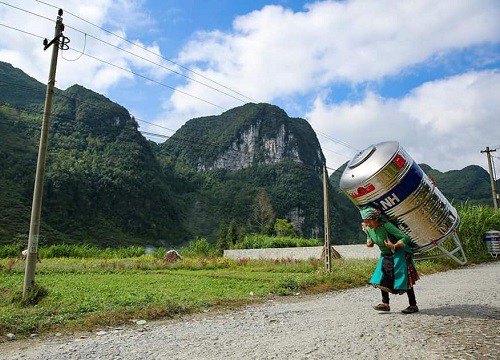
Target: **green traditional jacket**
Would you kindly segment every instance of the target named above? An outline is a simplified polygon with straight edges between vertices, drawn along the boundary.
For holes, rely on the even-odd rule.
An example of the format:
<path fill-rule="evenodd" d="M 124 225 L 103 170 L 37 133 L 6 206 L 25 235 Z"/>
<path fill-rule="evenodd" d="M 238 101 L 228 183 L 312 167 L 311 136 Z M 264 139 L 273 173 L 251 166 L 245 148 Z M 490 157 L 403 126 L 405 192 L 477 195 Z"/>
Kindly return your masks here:
<path fill-rule="evenodd" d="M 405 245 L 409 245 L 411 240 L 410 237 L 391 223 L 389 222 L 385 222 L 380 226 L 373 229 L 368 227 L 365 228 L 367 235 L 367 241 L 372 240 L 380 249 L 383 254 L 392 254 L 391 249 L 384 244 L 384 240 L 388 239 L 394 244 L 399 241 L 403 242 Z"/>
<path fill-rule="evenodd" d="M 409 245 L 411 241 L 410 237 L 400 230 L 390 222 L 387 222 L 376 228 L 372 229 L 367 227 L 366 229 L 368 236 L 367 241 L 372 240 L 380 249 L 383 254 L 392 256 L 394 263 L 394 283 L 393 290 L 396 292 L 400 291 L 403 292 L 408 290 L 408 266 L 406 256 L 407 252 L 412 255 L 412 251 Z M 369 282 L 371 284 L 380 285 L 383 277 L 383 273 L 382 269 L 383 263 L 383 257 L 382 255 Z M 396 249 L 395 253 L 392 253 L 391 249 L 384 244 L 384 240 L 388 239 L 393 243 L 400 241 L 404 243 L 404 247 Z M 413 257 L 412 256 L 411 260 L 414 268 Z"/>

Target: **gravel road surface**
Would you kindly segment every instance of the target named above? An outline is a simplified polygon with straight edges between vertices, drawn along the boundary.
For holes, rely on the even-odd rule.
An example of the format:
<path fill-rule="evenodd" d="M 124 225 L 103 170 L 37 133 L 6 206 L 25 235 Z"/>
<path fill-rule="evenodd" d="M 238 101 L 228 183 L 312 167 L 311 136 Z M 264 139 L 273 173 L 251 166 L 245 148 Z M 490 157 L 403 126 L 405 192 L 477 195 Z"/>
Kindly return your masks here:
<path fill-rule="evenodd" d="M 379 290 L 369 287 L 312 296 L 298 296 L 281 298 L 233 311 L 213 314 L 208 313 L 178 320 L 148 323 L 129 327 L 97 330 L 91 333 L 42 337 L 25 340 L 16 340 L 0 344 L 0 359 L 37 359 L 65 360 L 72 359 L 301 359 L 500 359 L 500 262 L 465 267 L 443 273 L 422 276 L 415 288 L 420 313 L 405 315 L 399 311 L 407 306 L 407 295 L 391 296 L 391 313 L 378 313 L 370 307 L 379 301 Z"/>

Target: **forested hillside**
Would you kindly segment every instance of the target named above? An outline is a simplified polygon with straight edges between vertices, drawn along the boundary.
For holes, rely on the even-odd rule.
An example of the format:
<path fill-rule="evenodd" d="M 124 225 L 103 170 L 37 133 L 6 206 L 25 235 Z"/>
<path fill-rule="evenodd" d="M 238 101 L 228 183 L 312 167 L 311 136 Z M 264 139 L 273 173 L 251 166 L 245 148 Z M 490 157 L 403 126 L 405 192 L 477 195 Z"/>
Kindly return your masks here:
<path fill-rule="evenodd" d="M 290 117 L 280 108 L 267 104 L 247 104 L 219 115 L 190 120 L 167 141 L 161 144 L 149 141 L 140 133 L 137 123 L 125 108 L 90 90 L 75 85 L 63 91 L 56 89 L 51 121 L 42 211 L 41 244 L 64 243 L 87 243 L 101 246 L 152 245 L 178 246 L 198 236 L 205 236 L 213 243 L 228 233 L 238 236 L 255 232 L 271 233 L 275 219 L 285 219 L 294 223 L 296 231 L 306 237 L 323 237 L 323 203 L 321 169 L 324 157 L 316 135 L 307 121 Z M 27 239 L 45 90 L 45 86 L 8 64 L 0 62 L 0 242 L 26 244 Z M 491 204 L 491 197 L 488 173 L 476 165 L 460 170 L 443 173 L 422 164 L 425 172 L 434 178 L 438 187 L 451 201 Z M 337 187 L 342 168 L 332 175 L 329 200 L 333 242 L 338 244 L 362 241 L 357 210 Z"/>
<path fill-rule="evenodd" d="M 56 91 L 51 122 L 44 191 L 41 228 L 42 242 L 91 243 L 107 246 L 114 246 L 145 242 L 159 245 L 167 234 L 179 241 L 187 238 L 179 214 L 178 206 L 169 187 L 169 181 L 156 159 L 149 143 L 137 130 L 137 124 L 126 109 L 104 97 L 82 87 L 75 85 L 64 91 Z M 0 81 L 1 102 L 0 115 L 0 160 L 1 176 L 0 240 L 4 242 L 27 235 L 36 163 L 42 106 L 40 101 L 44 96 L 31 96 L 27 94 L 43 92 L 45 87 L 36 86 L 36 82 L 27 80 L 25 74 L 7 64 L 1 64 L 1 73 L 13 81 L 18 77 L 25 86 L 22 98 L 9 96 L 12 85 Z"/>
<path fill-rule="evenodd" d="M 288 219 L 296 224 L 296 230 L 305 236 L 321 236 L 323 220 L 321 167 L 324 159 L 319 143 L 313 130 L 305 120 L 289 118 L 281 108 L 267 104 L 247 104 L 219 115 L 190 120 L 169 139 L 158 147 L 158 157 L 166 164 L 177 167 L 177 174 L 184 173 L 188 184 L 198 183 L 185 194 L 189 204 L 187 216 L 192 232 L 205 235 L 213 235 L 215 230 L 233 223 L 244 232 L 262 231 L 266 227 L 272 227 L 275 218 Z M 268 219 L 260 219 L 263 205 L 269 208 Z M 268 204 L 259 204 L 259 196 L 267 198 Z"/>

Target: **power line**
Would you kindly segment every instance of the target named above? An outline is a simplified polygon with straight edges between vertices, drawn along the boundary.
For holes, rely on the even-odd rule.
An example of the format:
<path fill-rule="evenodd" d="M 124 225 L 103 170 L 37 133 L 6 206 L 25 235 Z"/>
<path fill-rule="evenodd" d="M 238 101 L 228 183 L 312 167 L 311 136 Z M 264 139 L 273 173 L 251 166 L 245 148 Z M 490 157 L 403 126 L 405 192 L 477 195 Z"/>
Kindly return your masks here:
<path fill-rule="evenodd" d="M 177 141 L 184 142 L 192 144 L 203 144 L 187 139 L 178 138 L 165 135 L 152 133 L 150 132 L 139 130 L 142 133 L 148 136 L 154 136 L 160 138 L 168 139 L 172 138 L 172 141 Z M 139 118 L 131 114 L 132 117 L 138 122 L 143 123 L 176 133 L 177 130 Z M 35 89 L 30 86 L 26 86 L 15 83 L 8 82 L 0 79 L 0 83 L 12 85 L 28 89 Z M 56 88 L 56 95 L 66 98 L 70 100 L 77 100 L 77 98 L 71 97 L 66 95 L 60 90 Z M 344 157 L 349 158 L 344 154 L 335 151 L 327 148 L 321 147 L 322 151 L 328 151 Z M 22 108 L 15 108 L 20 110 L 28 111 L 28 109 Z M 214 145 L 206 143 L 203 145 L 212 147 Z M 83 100 L 79 100 L 83 103 L 90 103 L 90 102 Z M 328 168 L 331 170 L 336 170 L 334 169 Z M 71 117 L 67 119 L 72 119 Z M 61 115 L 58 116 L 61 117 Z"/>
<path fill-rule="evenodd" d="M 50 18 L 44 16 L 30 11 L 4 2 L 0 0 L 0 4 L 2 4 L 10 7 L 23 12 L 36 16 L 49 21 L 52 22 L 54 22 L 54 20 Z"/>
<path fill-rule="evenodd" d="M 343 141 L 342 141 L 324 133 L 317 130 L 316 131 L 317 133 L 330 140 L 341 145 L 357 152 L 359 152 L 359 149 L 356 148 Z"/>
<path fill-rule="evenodd" d="M 21 32 L 25 34 L 29 35 L 42 39 L 42 40 L 46 38 L 23 30 L 17 28 L 1 23 L 0 22 L 0 26 L 3 26 L 7 28 Z"/>
<path fill-rule="evenodd" d="M 170 136 L 165 135 L 161 134 L 158 134 L 150 132 L 139 130 L 141 133 L 141 134 L 150 136 L 163 138 L 165 139 L 169 139 L 172 137 Z"/>
<path fill-rule="evenodd" d="M 145 123 L 165 130 L 172 131 L 174 134 L 177 130 L 172 129 L 152 122 L 138 118 L 132 114 L 131 115 L 136 121 Z M 321 146 L 322 150 L 331 152 L 337 155 L 345 157 L 349 159 L 350 158 L 346 155 L 330 149 Z M 1 80 L 0 79 L 0 83 L 8 84 L 29 89 L 34 89 L 33 87 L 20 85 L 21 84 L 12 83 Z M 63 94 L 62 90 L 57 89 L 56 95 L 61 96 L 67 98 L 71 100 L 75 100 L 76 99 Z M 157 137 L 169 139 L 171 137 L 157 134 L 153 135 L 153 133 L 149 134 L 149 133 L 145 131 L 141 131 L 141 133 L 145 133 L 147 135 L 157 136 Z M 177 141 L 175 138 L 172 140 Z M 84 103 L 87 101 L 81 101 Z M 333 168 L 329 170 L 334 170 Z"/>
<path fill-rule="evenodd" d="M 86 47 L 87 41 L 87 34 L 85 34 L 84 40 L 84 44 L 82 52 L 81 50 L 79 57 L 78 55 L 77 58 L 73 59 L 68 59 L 64 57 L 63 53 L 61 53 L 61 57 L 65 60 L 69 62 L 73 62 L 78 60 L 84 55 Z M 77 51 L 73 49 L 72 49 L 70 50 Z"/>
<path fill-rule="evenodd" d="M 114 67 L 160 85 L 198 100 L 219 108 L 225 111 L 229 109 L 212 102 L 186 92 L 158 81 L 146 76 L 125 68 L 116 65 L 92 55 L 74 49 L 70 49 L 80 53 L 80 57 L 84 55 L 106 64 L 106 65 Z M 66 27 L 71 28 L 97 40 L 107 44 L 130 54 L 131 55 L 138 57 L 155 65 L 168 70 L 171 70 L 159 64 L 153 62 L 145 58 L 100 39 L 75 28 L 66 25 Z M 52 21 L 53 20 L 37 14 L 0 1 L 0 3 L 7 5 L 24 12 Z M 43 39 L 46 38 L 5 24 L 0 24 L 11 29 Z M 209 87 L 214 90 L 224 94 L 242 102 L 244 102 L 243 100 L 226 93 L 195 80 L 190 79 Z M 144 48 L 146 50 L 154 54 L 154 52 Z M 134 44 L 134 43 L 127 40 L 128 43 Z M 67 61 L 75 61 L 76 59 Z M 63 56 L 64 61 L 66 60 Z"/>
<path fill-rule="evenodd" d="M 204 99 L 168 85 L 159 81 L 155 80 L 151 78 L 128 69 L 122 67 L 99 58 L 90 54 L 82 52 L 81 54 L 91 58 L 95 60 L 129 73 L 167 88 L 173 91 L 181 93 L 185 95 L 206 103 L 213 106 L 221 109 L 227 111 L 228 109 L 224 107 Z M 0 23 L 1 26 L 4 26 L 17 31 L 33 36 L 43 39 L 45 39 L 44 37 L 24 31 L 23 30 Z"/>
<path fill-rule="evenodd" d="M 221 106 L 199 97 L 173 87 L 136 72 L 122 67 L 118 65 L 111 63 L 110 62 L 84 52 L 83 56 L 84 55 L 95 60 L 129 73 L 167 88 L 172 90 L 183 94 L 198 100 L 219 108 L 226 111 L 228 109 Z"/>
<path fill-rule="evenodd" d="M 233 96 L 229 94 L 197 80 L 189 77 L 183 74 L 168 68 L 127 50 L 91 35 L 88 35 L 96 40 L 132 55 L 167 70 L 208 87 L 223 94 L 224 94 L 244 103 L 246 102 L 241 99 Z M 191 70 L 160 55 L 121 36 L 109 31 L 70 12 L 66 11 L 69 14 L 100 29 L 121 39 L 150 53 L 183 68 L 200 76 L 203 76 Z M 335 138 L 317 130 L 315 132 L 331 141 L 355 151 L 355 152 L 359 152 L 359 150 L 345 142 Z M 244 95 L 229 88 L 228 89 L 254 102 L 258 102 Z M 349 158 L 347 155 L 328 149 L 324 150 Z M 82 33 L 87 34 L 80 30 L 67 25 L 68 28 L 71 28 Z M 39 0 L 35 0 L 49 6 L 56 7 Z M 214 81 L 211 79 L 207 78 L 207 80 Z M 217 84 L 227 88 L 226 87 L 218 83 Z M 228 110 L 223 108 L 221 109 Z"/>
<path fill-rule="evenodd" d="M 142 135 L 152 136 L 167 139 L 170 141 L 187 144 L 191 147 L 193 147 L 201 151 L 212 150 L 216 145 L 212 143 L 203 142 L 186 138 L 175 134 L 175 136 L 170 136 L 147 131 L 138 130 Z M 217 155 L 217 159 L 228 161 L 233 159 L 227 156 L 231 154 L 239 155 L 240 151 L 231 147 L 227 147 L 226 149 L 222 149 L 223 153 Z M 25 113 L 38 115 L 43 114 L 43 111 L 35 111 L 31 108 L 26 108 L 18 106 L 13 106 L 9 104 L 4 104 L 19 111 L 25 112 Z M 302 161 L 289 160 L 292 162 L 301 167 L 307 168 L 315 171 L 319 171 L 320 167 L 319 165 L 313 165 L 307 164 Z M 57 126 L 54 130 L 54 135 L 60 134 L 68 136 L 74 133 L 67 129 L 63 130 Z M 53 113 L 52 117 L 64 120 L 74 120 L 74 117 Z M 36 130 L 39 127 L 37 123 L 32 123 L 21 120 L 21 123 Z M 130 118 L 140 122 L 145 122 L 159 127 L 166 128 L 160 125 L 159 125 L 133 117 Z M 58 96 L 61 95 L 66 98 L 75 100 L 75 98 L 65 96 L 59 93 L 54 95 Z M 6 120 L 0 119 L 0 122 L 10 123 Z M 66 134 L 64 130 L 68 131 Z M 217 169 L 216 167 L 211 170 Z"/>
<path fill-rule="evenodd" d="M 106 29 L 83 18 L 69 11 L 65 10 L 65 13 L 69 14 L 74 17 L 95 27 L 128 43 L 150 53 L 187 71 L 203 78 L 213 83 L 237 94 L 244 97 L 252 102 L 259 102 L 239 92 L 216 81 L 187 67 L 180 64 L 159 54 L 154 52 L 149 49 L 129 40 L 126 38 Z M 54 8 L 58 8 L 58 7 L 40 0 L 35 0 L 38 2 L 43 4 Z M 192 80 L 194 79 L 187 77 Z M 74 29 L 78 31 L 80 30 Z"/>
<path fill-rule="evenodd" d="M 174 91 L 190 97 L 226 111 L 228 109 L 205 99 L 161 82 L 144 75 L 138 73 L 134 71 L 117 65 L 84 52 L 85 49 L 81 52 L 75 49 L 70 49 L 81 54 L 77 59 L 67 61 L 75 61 L 84 55 L 95 60 L 142 78 Z M 209 88 L 244 103 L 244 100 L 222 91 L 204 83 L 191 78 L 132 52 L 110 43 L 66 24 L 66 26 L 85 35 L 85 40 L 87 36 L 112 47 L 148 62 L 154 65 L 172 72 L 208 87 Z M 146 51 L 198 75 L 203 76 L 154 52 L 127 39 L 76 15 L 67 11 L 65 12 L 104 31 Z M 342 146 L 358 152 L 359 150 L 345 142 L 335 138 L 320 131 L 314 130 L 317 134 Z M 43 16 L 5 3 L 0 0 L 0 3 L 10 6 L 14 8 L 42 18 L 51 21 L 51 19 Z M 254 101 L 256 101 L 250 98 L 210 79 L 205 78 L 244 97 Z M 330 149 L 325 148 L 324 150 L 344 157 L 349 158 L 349 156 Z M 9 28 L 41 38 L 44 38 L 34 34 L 28 33 L 20 29 L 4 25 Z M 39 0 L 35 1 L 56 8 L 55 6 Z"/>
<path fill-rule="evenodd" d="M 326 148 L 322 147 L 322 149 L 328 151 L 337 155 L 342 156 L 347 158 L 351 158 L 345 154 L 339 152 Z M 314 130 L 315 132 L 317 131 L 315 130 Z"/>
<path fill-rule="evenodd" d="M 327 166 L 326 167 L 326 168 L 334 172 L 340 169 L 340 167 L 338 168 L 331 168 Z"/>
<path fill-rule="evenodd" d="M 142 60 L 150 63 L 161 68 L 186 78 L 192 81 L 200 84 L 211 89 L 241 102 L 245 104 L 246 101 L 238 97 L 232 95 L 228 93 L 209 85 L 185 75 L 179 72 L 169 68 L 163 65 L 150 60 L 140 55 L 134 53 L 126 49 L 120 47 L 109 42 L 96 37 L 92 35 L 86 33 L 76 28 L 69 26 L 71 25 L 66 25 L 67 28 L 70 28 L 81 33 L 98 41 L 112 47 L 138 58 Z"/>

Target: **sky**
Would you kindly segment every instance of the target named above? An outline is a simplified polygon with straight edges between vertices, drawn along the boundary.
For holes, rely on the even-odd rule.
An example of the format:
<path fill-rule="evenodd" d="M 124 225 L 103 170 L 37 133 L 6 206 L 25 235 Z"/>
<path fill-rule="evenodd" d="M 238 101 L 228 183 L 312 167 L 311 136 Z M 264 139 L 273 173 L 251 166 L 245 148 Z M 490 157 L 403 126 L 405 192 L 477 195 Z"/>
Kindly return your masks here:
<path fill-rule="evenodd" d="M 64 35 L 70 39 L 69 49 L 60 52 L 55 85 L 62 90 L 76 83 L 102 94 L 127 108 L 138 121 L 141 130 L 169 137 L 187 121 L 195 117 L 215 115 L 249 102 L 279 105 L 289 116 L 305 118 L 316 132 L 330 169 L 337 168 L 370 145 L 385 141 L 397 140 L 416 162 L 425 163 L 440 171 L 459 170 L 469 165 L 479 165 L 488 170 L 485 148 L 496 149 L 493 160 L 500 163 L 500 0 L 420 0 L 268 1 L 246 0 L 1 0 L 0 5 L 0 61 L 9 62 L 43 83 L 47 83 L 51 52 L 43 50 L 42 39 L 54 37 L 54 24 L 59 6 L 63 11 Z"/>

